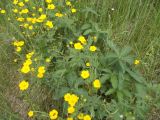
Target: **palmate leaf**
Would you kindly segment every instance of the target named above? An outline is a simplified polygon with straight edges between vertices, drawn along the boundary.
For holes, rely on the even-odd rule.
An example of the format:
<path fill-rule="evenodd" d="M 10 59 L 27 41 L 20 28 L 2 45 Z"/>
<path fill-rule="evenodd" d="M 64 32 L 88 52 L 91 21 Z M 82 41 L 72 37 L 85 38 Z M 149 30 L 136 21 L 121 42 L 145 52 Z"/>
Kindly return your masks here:
<path fill-rule="evenodd" d="M 131 47 L 127 46 L 123 48 L 120 53 L 120 56 L 124 56 L 123 57 L 128 55 L 131 51 L 132 50 Z"/>

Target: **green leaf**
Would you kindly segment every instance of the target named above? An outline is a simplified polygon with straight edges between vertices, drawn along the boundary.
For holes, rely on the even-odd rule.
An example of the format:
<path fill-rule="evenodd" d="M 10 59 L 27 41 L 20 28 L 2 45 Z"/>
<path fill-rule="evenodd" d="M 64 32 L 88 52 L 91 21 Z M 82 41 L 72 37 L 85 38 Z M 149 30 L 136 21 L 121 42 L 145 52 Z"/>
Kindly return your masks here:
<path fill-rule="evenodd" d="M 86 30 L 83 34 L 83 35 L 87 35 L 93 32 L 92 29 L 90 29 Z"/>
<path fill-rule="evenodd" d="M 119 55 L 119 49 L 118 48 L 112 41 L 108 40 L 107 39 L 107 43 L 110 48 L 118 55 Z"/>
<path fill-rule="evenodd" d="M 110 81 L 112 85 L 113 88 L 116 89 L 117 89 L 118 85 L 118 80 L 116 75 L 112 75 Z"/>
<path fill-rule="evenodd" d="M 117 97 L 119 102 L 121 102 L 123 100 L 123 96 L 124 96 L 122 91 L 117 91 Z"/>
<path fill-rule="evenodd" d="M 146 89 L 144 85 L 137 83 L 136 82 L 136 87 L 137 95 L 140 97 L 145 97 L 146 95 Z"/>
<path fill-rule="evenodd" d="M 70 89 L 68 87 L 64 87 L 59 90 L 56 90 L 56 93 L 53 95 L 53 99 L 57 100 L 58 99 L 62 98 Z"/>
<path fill-rule="evenodd" d="M 110 78 L 110 74 L 106 74 L 100 78 L 101 83 L 103 84 L 104 83 Z"/>
<path fill-rule="evenodd" d="M 125 46 L 127 47 L 124 47 L 121 51 L 120 55 L 123 56 L 127 56 L 131 51 L 132 50 L 131 47 Z"/>
<path fill-rule="evenodd" d="M 128 67 L 126 70 L 132 78 L 134 78 L 137 82 L 141 83 L 145 83 L 145 80 L 139 73 L 131 71 Z"/>
<path fill-rule="evenodd" d="M 91 24 L 87 24 L 89 23 L 85 24 L 81 27 L 81 30 L 85 30 L 90 28 L 91 26 Z"/>
<path fill-rule="evenodd" d="M 130 97 L 132 96 L 130 91 L 126 89 L 123 89 L 122 91 L 125 96 Z"/>
<path fill-rule="evenodd" d="M 88 96 L 88 93 L 85 89 L 81 88 L 76 88 L 78 89 L 74 89 L 74 92 L 77 94 L 85 96 L 84 97 Z"/>
<path fill-rule="evenodd" d="M 107 96 L 113 94 L 115 91 L 115 89 L 110 89 L 104 94 Z"/>

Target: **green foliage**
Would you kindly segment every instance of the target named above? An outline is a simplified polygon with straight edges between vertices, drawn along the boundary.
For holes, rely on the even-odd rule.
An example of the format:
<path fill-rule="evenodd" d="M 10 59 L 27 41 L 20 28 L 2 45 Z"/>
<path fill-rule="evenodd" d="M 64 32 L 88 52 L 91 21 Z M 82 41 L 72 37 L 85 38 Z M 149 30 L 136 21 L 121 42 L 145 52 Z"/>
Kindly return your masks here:
<path fill-rule="evenodd" d="M 56 18 L 55 15 L 56 11 L 50 11 L 46 12 L 48 19 L 53 21 L 55 25 L 53 29 L 49 29 L 43 24 L 37 23 L 36 28 L 32 31 L 19 27 L 20 23 L 15 20 L 15 16 L 10 14 L 6 17 L 0 19 L 1 24 L 4 18 L 7 23 L 6 27 L 10 36 L 13 36 L 17 39 L 23 39 L 25 42 L 25 46 L 21 53 L 14 54 L 20 62 L 20 66 L 24 63 L 26 53 L 33 51 L 35 52 L 33 59 L 38 59 L 38 61 L 33 61 L 32 67 L 34 67 L 36 71 L 28 75 L 22 75 L 21 78 L 26 79 L 32 84 L 31 87 L 38 85 L 41 87 L 45 87 L 50 94 L 52 103 L 50 103 L 55 105 L 45 109 L 32 105 L 31 106 L 38 115 L 36 117 L 40 119 L 44 119 L 49 117 L 47 112 L 52 108 L 56 108 L 59 112 L 59 119 L 65 119 L 69 116 L 74 117 L 76 120 L 79 113 L 89 114 L 93 119 L 98 120 L 111 119 L 116 120 L 127 119 L 125 120 L 146 119 L 146 114 L 152 106 L 160 106 L 159 101 L 160 97 L 159 92 L 159 85 L 151 84 L 143 77 L 147 72 L 143 75 L 143 70 L 138 65 L 134 65 L 134 60 L 138 57 L 134 54 L 138 52 L 133 48 L 141 46 L 137 40 L 143 39 L 143 36 L 148 33 L 143 34 L 141 23 L 142 24 L 144 19 L 151 14 L 147 13 L 148 4 L 155 5 L 150 0 L 142 1 L 125 1 L 121 0 L 117 1 L 112 1 L 109 5 L 108 1 L 102 0 L 86 1 L 86 4 L 82 4 L 77 1 L 72 1 L 75 7 L 80 7 L 77 13 L 74 16 L 67 7 L 63 7 L 65 3 L 62 1 L 54 1 L 59 11 L 65 11 L 66 15 L 61 18 Z M 64 100 L 64 97 L 66 93 L 76 94 L 79 98 L 79 100 L 75 107 L 76 111 L 70 116 L 67 112 L 68 106 Z M 78 42 L 79 35 L 84 37 L 87 43 L 82 50 L 76 50 L 74 45 Z M 38 67 L 42 65 L 45 65 L 46 71 L 44 78 L 39 80 L 36 75 Z M 32 1 L 28 9 L 32 9 L 31 6 L 41 6 L 45 8 L 46 4 L 43 2 Z M 81 70 L 89 70 L 90 76 L 87 80 L 81 77 Z M 148 58 L 148 55 L 151 60 L 154 53 L 156 54 L 150 46 L 144 60 Z M 96 89 L 93 85 L 94 79 L 99 79 L 101 84 L 100 89 Z M 93 45 L 98 49 L 94 53 L 88 49 Z M 7 5 L 7 12 L 11 12 L 13 6 Z M 45 63 L 45 58 L 51 58 L 51 63 Z M 159 12 L 155 17 L 155 24 L 159 19 Z M 7 21 L 7 17 L 13 18 L 13 22 Z M 149 33 L 149 35 L 156 36 L 158 32 L 153 33 Z M 151 11 L 155 11 L 159 8 L 155 6 Z M 142 62 L 142 64 L 144 68 L 149 65 Z M 131 47 L 123 44 L 133 43 Z M 28 101 L 27 95 L 21 95 Z M 110 10 L 112 6 L 115 7 L 115 11 Z M 85 66 L 88 61 L 91 66 Z M 157 28 L 150 29 L 157 31 Z M 146 39 L 151 39 L 148 35 Z M 91 5 L 86 7 L 87 3 Z M 40 111 L 44 110 L 46 112 L 38 112 Z M 137 53 L 142 55 L 144 53 Z M 141 9 L 142 5 L 145 6 Z M 158 42 L 152 43 L 157 44 Z"/>

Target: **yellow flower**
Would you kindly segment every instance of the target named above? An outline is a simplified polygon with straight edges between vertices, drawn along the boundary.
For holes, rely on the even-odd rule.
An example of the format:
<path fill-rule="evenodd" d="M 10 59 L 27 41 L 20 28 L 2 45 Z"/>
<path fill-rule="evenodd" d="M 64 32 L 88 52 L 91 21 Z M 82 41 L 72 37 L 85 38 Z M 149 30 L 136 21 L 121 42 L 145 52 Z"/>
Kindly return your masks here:
<path fill-rule="evenodd" d="M 52 21 L 47 21 L 46 24 L 46 26 L 50 27 L 48 28 L 53 28 L 53 24 Z"/>
<path fill-rule="evenodd" d="M 79 97 L 74 94 L 73 95 L 72 93 L 71 98 L 68 102 L 69 105 L 71 106 L 75 106 L 76 102 L 77 103 L 79 99 Z"/>
<path fill-rule="evenodd" d="M 13 44 L 14 46 L 19 47 L 23 46 L 24 45 L 24 41 L 14 41 Z"/>
<path fill-rule="evenodd" d="M 21 72 L 25 74 L 29 72 L 30 72 L 30 67 L 28 66 L 23 66 L 21 70 Z"/>
<path fill-rule="evenodd" d="M 55 16 L 58 17 L 63 17 L 63 14 L 61 13 L 56 13 Z"/>
<path fill-rule="evenodd" d="M 65 101 L 69 101 L 71 99 L 71 95 L 72 94 L 69 93 L 65 94 L 64 99 Z"/>
<path fill-rule="evenodd" d="M 90 46 L 89 50 L 93 52 L 95 52 L 97 49 L 97 47 L 95 46 Z"/>
<path fill-rule="evenodd" d="M 135 60 L 134 63 L 136 65 L 140 64 L 140 60 Z"/>
<path fill-rule="evenodd" d="M 18 0 L 14 0 L 13 3 L 14 4 L 16 5 L 18 2 Z"/>
<path fill-rule="evenodd" d="M 14 13 L 18 13 L 18 9 L 14 9 L 12 10 Z"/>
<path fill-rule="evenodd" d="M 71 6 L 72 5 L 70 1 L 67 1 L 66 4 L 67 6 Z"/>
<path fill-rule="evenodd" d="M 90 63 L 88 61 L 86 64 L 87 67 L 90 67 Z"/>
<path fill-rule="evenodd" d="M 71 45 L 74 43 L 71 41 L 68 43 Z"/>
<path fill-rule="evenodd" d="M 68 118 L 66 119 L 68 120 L 72 120 L 74 119 L 70 117 Z"/>
<path fill-rule="evenodd" d="M 29 17 L 25 19 L 28 21 L 29 22 L 33 21 L 32 20 L 32 18 Z"/>
<path fill-rule="evenodd" d="M 51 59 L 50 58 L 46 58 L 45 62 L 46 60 L 46 63 L 50 63 L 51 61 Z"/>
<path fill-rule="evenodd" d="M 71 114 L 75 112 L 75 108 L 71 106 L 69 107 L 68 108 L 68 113 Z"/>
<path fill-rule="evenodd" d="M 29 0 L 25 0 L 25 2 L 29 2 Z"/>
<path fill-rule="evenodd" d="M 24 45 L 24 41 L 19 41 L 18 45 L 19 44 L 18 46 L 23 46 Z"/>
<path fill-rule="evenodd" d="M 24 18 L 20 17 L 21 18 L 17 18 L 17 21 L 22 22 L 24 21 Z"/>
<path fill-rule="evenodd" d="M 44 10 L 41 8 L 39 8 L 38 11 L 41 12 Z"/>
<path fill-rule="evenodd" d="M 83 119 L 84 120 L 91 120 L 91 119 L 90 115 L 85 115 Z"/>
<path fill-rule="evenodd" d="M 51 120 L 54 120 L 58 118 L 58 111 L 54 109 L 53 110 L 49 112 L 49 116 Z"/>
<path fill-rule="evenodd" d="M 43 78 L 44 76 L 44 74 L 42 73 L 38 73 L 37 76 L 39 78 Z"/>
<path fill-rule="evenodd" d="M 5 14 L 7 12 L 5 10 L 1 10 L 1 12 L 0 10 L 1 14 Z"/>
<path fill-rule="evenodd" d="M 33 26 L 31 25 L 27 28 L 30 30 L 34 29 L 33 28 Z"/>
<path fill-rule="evenodd" d="M 27 59 L 23 64 L 23 66 L 28 66 L 32 64 L 32 60 L 31 59 Z"/>
<path fill-rule="evenodd" d="M 23 8 L 24 4 L 23 2 L 19 2 L 18 4 L 21 8 L 22 6 Z"/>
<path fill-rule="evenodd" d="M 72 8 L 71 11 L 72 13 L 76 13 L 77 10 L 74 8 Z"/>
<path fill-rule="evenodd" d="M 37 22 L 42 22 L 48 17 L 44 14 L 42 14 L 37 20 Z"/>
<path fill-rule="evenodd" d="M 38 73 L 45 73 L 45 67 L 44 66 L 40 66 L 38 69 Z"/>
<path fill-rule="evenodd" d="M 85 70 L 81 71 L 81 76 L 84 80 L 85 79 L 89 78 L 90 74 L 88 70 Z"/>
<path fill-rule="evenodd" d="M 21 47 L 17 47 L 16 50 L 16 52 L 20 52 L 22 50 Z"/>
<path fill-rule="evenodd" d="M 48 3 L 51 3 L 53 1 L 51 0 L 44 0 Z"/>
<path fill-rule="evenodd" d="M 53 4 L 48 4 L 48 7 L 47 8 L 51 10 L 55 9 L 55 5 Z"/>
<path fill-rule="evenodd" d="M 78 102 L 79 98 L 79 97 L 74 94 L 67 93 L 66 95 L 65 93 L 64 99 L 67 103 L 68 102 L 69 105 L 73 107 L 73 105 L 74 107 L 77 102 Z"/>
<path fill-rule="evenodd" d="M 29 10 L 28 9 L 24 9 L 23 10 L 22 9 L 20 13 L 22 14 L 25 14 L 29 12 Z"/>
<path fill-rule="evenodd" d="M 84 49 L 83 48 L 83 47 L 81 43 L 78 42 L 74 44 L 74 48 L 78 50 Z"/>
<path fill-rule="evenodd" d="M 27 54 L 26 53 L 26 58 L 29 59 L 34 55 L 34 51 L 31 52 Z"/>
<path fill-rule="evenodd" d="M 86 40 L 84 36 L 79 36 L 78 40 L 83 44 L 86 44 Z"/>
<path fill-rule="evenodd" d="M 78 119 L 82 120 L 84 118 L 84 114 L 83 113 L 79 113 L 77 117 L 78 117 Z"/>
<path fill-rule="evenodd" d="M 26 22 L 23 26 L 25 27 L 23 28 L 26 28 L 30 25 L 27 23 Z"/>
<path fill-rule="evenodd" d="M 34 113 L 33 111 L 29 111 L 28 113 L 28 117 L 33 117 Z"/>
<path fill-rule="evenodd" d="M 29 83 L 26 81 L 24 80 L 19 83 L 19 87 L 21 91 L 27 90 L 29 86 Z"/>
<path fill-rule="evenodd" d="M 99 89 L 101 86 L 100 80 L 97 79 L 93 81 L 93 87 L 97 89 Z"/>

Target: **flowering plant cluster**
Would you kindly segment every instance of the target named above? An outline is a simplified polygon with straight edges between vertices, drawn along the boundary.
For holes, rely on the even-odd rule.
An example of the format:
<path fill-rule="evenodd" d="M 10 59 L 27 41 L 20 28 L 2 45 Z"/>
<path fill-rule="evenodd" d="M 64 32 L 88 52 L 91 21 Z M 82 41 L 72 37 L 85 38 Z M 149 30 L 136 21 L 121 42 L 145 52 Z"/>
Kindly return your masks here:
<path fill-rule="evenodd" d="M 54 107 L 52 107 L 48 110 L 41 112 L 32 106 L 31 105 L 28 111 L 28 117 L 35 119 L 44 119 L 48 118 L 52 120 L 102 120 L 110 118 L 117 120 L 131 115 L 134 120 L 136 114 L 133 107 L 128 107 L 128 104 L 136 103 L 138 100 L 144 97 L 138 95 L 142 92 L 139 90 L 145 90 L 146 83 L 144 79 L 137 70 L 141 60 L 136 59 L 130 55 L 131 50 L 129 47 L 119 48 L 110 40 L 109 36 L 98 28 L 97 28 L 95 24 L 89 22 L 84 24 L 77 15 L 83 15 L 78 7 L 78 1 L 72 0 L 43 0 L 39 1 L 35 0 L 12 0 L 11 9 L 7 11 L 1 10 L 1 15 L 4 15 L 10 12 L 14 15 L 8 17 L 8 21 L 13 21 L 19 31 L 18 35 L 15 31 L 15 39 L 12 43 L 15 50 L 15 54 L 20 62 L 20 67 L 19 71 L 23 78 L 17 85 L 24 95 L 26 91 L 30 91 L 31 87 L 38 82 L 44 84 L 51 93 L 53 100 Z M 17 63 L 17 60 L 13 61 Z M 126 113 L 132 113 L 129 115 Z M 17 40 L 22 39 L 24 40 Z"/>

